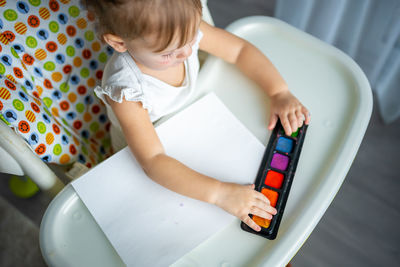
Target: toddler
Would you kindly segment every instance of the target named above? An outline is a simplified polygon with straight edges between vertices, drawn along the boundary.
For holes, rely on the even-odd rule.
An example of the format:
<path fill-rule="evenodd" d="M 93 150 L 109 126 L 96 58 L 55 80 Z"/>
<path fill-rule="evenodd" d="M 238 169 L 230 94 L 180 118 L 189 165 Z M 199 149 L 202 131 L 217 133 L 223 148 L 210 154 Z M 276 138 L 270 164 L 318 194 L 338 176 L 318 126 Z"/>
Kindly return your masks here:
<path fill-rule="evenodd" d="M 200 0 L 85 0 L 84 2 L 90 15 L 95 15 L 98 35 L 117 52 L 108 61 L 103 74 L 102 86 L 94 88 L 96 95 L 106 103 L 113 129 L 121 128 L 127 144 L 147 175 L 156 182 L 167 188 L 180 194 L 216 205 L 237 217 L 257 232 L 262 229 L 247 215 L 252 214 L 269 220 L 276 212 L 264 195 L 254 190 L 254 185 L 243 185 L 222 182 L 194 171 L 166 154 L 153 126 L 154 122 L 164 116 L 180 109 L 188 100 L 194 91 L 199 68 L 198 53 L 199 49 L 216 56 L 236 66 L 248 77 L 256 82 L 271 99 L 271 115 L 268 127 L 272 131 L 279 117 L 288 136 L 304 123 L 308 124 L 310 119 L 307 109 L 291 94 L 284 80 L 269 60 L 255 47 L 248 42 L 224 30 L 211 26 L 202 20 L 202 5 Z"/>

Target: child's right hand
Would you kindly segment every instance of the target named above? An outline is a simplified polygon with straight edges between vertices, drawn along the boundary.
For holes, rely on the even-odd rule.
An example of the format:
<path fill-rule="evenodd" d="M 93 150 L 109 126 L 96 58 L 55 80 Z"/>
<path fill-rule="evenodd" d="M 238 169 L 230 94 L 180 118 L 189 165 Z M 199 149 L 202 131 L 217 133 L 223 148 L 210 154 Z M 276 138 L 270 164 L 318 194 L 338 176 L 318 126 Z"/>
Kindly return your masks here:
<path fill-rule="evenodd" d="M 255 185 L 242 185 L 231 183 L 221 183 L 221 184 L 217 193 L 215 204 L 238 218 L 254 230 L 259 232 L 262 228 L 254 222 L 249 216 L 249 214 L 253 214 L 266 219 L 272 219 L 272 215 L 275 215 L 277 212 L 274 207 L 270 206 L 270 202 L 266 196 L 259 192 L 254 190 Z"/>
<path fill-rule="evenodd" d="M 268 129 L 272 131 L 275 127 L 279 117 L 286 135 L 290 135 L 303 125 L 303 122 L 308 125 L 311 118 L 308 110 L 287 88 L 275 94 L 276 95 L 271 96 L 271 110 L 270 121 L 268 125 Z"/>

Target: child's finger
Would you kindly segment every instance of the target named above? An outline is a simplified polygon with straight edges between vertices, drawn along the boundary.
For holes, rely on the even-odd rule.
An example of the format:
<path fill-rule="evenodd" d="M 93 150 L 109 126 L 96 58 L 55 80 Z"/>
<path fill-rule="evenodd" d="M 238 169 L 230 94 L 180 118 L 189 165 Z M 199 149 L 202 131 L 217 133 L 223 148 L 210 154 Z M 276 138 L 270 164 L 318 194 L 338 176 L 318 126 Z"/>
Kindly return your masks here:
<path fill-rule="evenodd" d="M 259 208 L 263 210 L 268 210 L 270 206 L 270 203 L 268 203 L 264 200 L 259 199 L 255 199 L 253 206 Z"/>
<path fill-rule="evenodd" d="M 286 116 L 283 116 L 279 119 L 281 119 L 281 123 L 285 131 L 286 136 L 287 135 L 289 135 L 293 132 L 292 131 L 289 120 L 288 119 Z"/>
<path fill-rule="evenodd" d="M 302 109 L 302 113 L 304 114 L 305 118 L 305 124 L 308 125 L 310 121 L 311 118 L 310 113 L 308 110 L 308 109 L 303 106 Z"/>
<path fill-rule="evenodd" d="M 268 129 L 270 130 L 274 129 L 278 120 L 278 116 L 275 114 L 271 114 L 269 122 Z"/>
<path fill-rule="evenodd" d="M 259 216 L 260 217 L 266 219 L 271 220 L 273 216 L 272 214 L 262 209 L 256 207 L 252 207 L 250 210 L 250 214 Z"/>
<path fill-rule="evenodd" d="M 289 119 L 291 127 L 292 132 L 296 131 L 298 128 L 298 124 L 296 115 L 294 113 L 291 113 L 287 116 L 289 116 Z"/>
<path fill-rule="evenodd" d="M 259 231 L 261 231 L 261 227 L 257 224 L 248 216 L 245 218 L 241 220 L 247 225 L 254 230 L 258 232 Z"/>
<path fill-rule="evenodd" d="M 265 204 L 269 206 L 270 204 L 270 200 L 263 194 L 261 192 L 255 191 L 256 195 L 254 196 L 259 200 L 265 203 Z"/>
<path fill-rule="evenodd" d="M 296 110 L 296 114 L 298 123 L 298 128 L 300 128 L 303 124 L 304 119 L 305 121 L 305 117 L 300 110 Z"/>
<path fill-rule="evenodd" d="M 269 204 L 267 204 L 264 202 L 260 200 L 257 201 L 259 202 L 254 203 L 253 207 L 250 208 L 250 210 L 254 209 L 259 210 L 261 210 L 269 214 L 275 215 L 277 212 L 277 210 Z M 249 212 L 252 214 L 254 213 Z"/>

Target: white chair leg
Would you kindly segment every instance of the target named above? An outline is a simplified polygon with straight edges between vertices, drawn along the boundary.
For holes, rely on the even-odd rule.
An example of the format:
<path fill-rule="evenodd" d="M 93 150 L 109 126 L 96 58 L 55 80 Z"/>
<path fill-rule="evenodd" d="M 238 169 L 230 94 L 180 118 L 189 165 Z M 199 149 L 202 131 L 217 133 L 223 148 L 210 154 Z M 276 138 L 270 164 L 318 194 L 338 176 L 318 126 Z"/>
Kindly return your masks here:
<path fill-rule="evenodd" d="M 30 177 L 41 190 L 46 192 L 53 196 L 55 196 L 65 185 L 44 162 L 33 152 L 23 139 L 19 136 L 8 126 L 3 122 L 0 121 L 0 146 L 3 152 L 7 152 L 9 156 L 9 162 L 3 161 L 2 160 L 1 165 L 13 164 L 17 163 L 24 174 Z M 21 172 L 13 173 L 21 176 Z M 0 168 L 4 170 L 6 168 Z"/>

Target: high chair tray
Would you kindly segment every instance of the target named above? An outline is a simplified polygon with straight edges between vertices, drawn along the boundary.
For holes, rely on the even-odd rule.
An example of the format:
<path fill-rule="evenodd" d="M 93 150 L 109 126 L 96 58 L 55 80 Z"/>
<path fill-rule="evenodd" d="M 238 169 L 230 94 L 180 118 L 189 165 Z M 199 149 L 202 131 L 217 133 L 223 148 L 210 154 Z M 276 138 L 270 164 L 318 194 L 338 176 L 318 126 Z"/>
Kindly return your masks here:
<path fill-rule="evenodd" d="M 354 61 L 337 49 L 276 19 L 267 17 L 249 17 L 237 21 L 229 26 L 228 30 L 251 42 L 267 55 L 281 73 L 287 82 L 291 91 L 307 106 L 311 113 L 311 120 L 295 176 L 277 237 L 272 241 L 241 230 L 239 220 L 235 221 L 225 229 L 212 237 L 176 262 L 173 266 L 284 266 L 296 253 L 308 237 L 336 195 L 348 171 L 360 145 L 368 124 L 372 109 L 372 93 L 366 77 Z M 40 244 L 44 258 L 50 266 L 123 266 L 123 263 L 89 212 L 72 187 L 68 185 L 50 204 L 44 216 L 40 231 Z M 267 144 L 270 133 L 267 129 L 269 100 L 256 85 L 244 77 L 235 67 L 215 58 L 208 58 L 200 72 L 198 82 L 198 92 L 194 100 L 212 90 L 236 116 L 263 144 Z"/>

